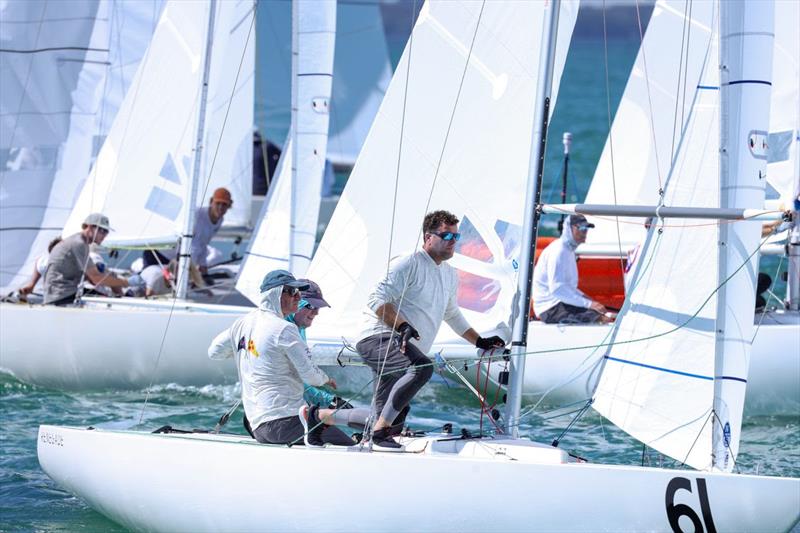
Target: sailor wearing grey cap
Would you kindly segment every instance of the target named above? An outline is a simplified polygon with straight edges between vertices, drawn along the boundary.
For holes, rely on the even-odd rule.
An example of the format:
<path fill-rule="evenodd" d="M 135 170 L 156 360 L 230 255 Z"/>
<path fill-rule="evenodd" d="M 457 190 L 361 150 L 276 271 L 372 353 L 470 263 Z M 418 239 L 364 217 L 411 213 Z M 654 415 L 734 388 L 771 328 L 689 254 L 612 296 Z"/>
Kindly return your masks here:
<path fill-rule="evenodd" d="M 570 215 L 565 219 L 561 237 L 550 243 L 541 253 L 534 270 L 532 295 L 534 302 L 534 310 L 539 319 L 547 323 L 589 323 L 606 322 L 606 309 L 601 303 L 594 301 L 578 289 L 578 274 L 575 250 L 581 244 L 585 242 L 589 229 L 595 227 L 582 215 Z"/>
<path fill-rule="evenodd" d="M 265 275 L 261 285 L 261 301 L 258 308 L 235 321 L 231 327 L 217 335 L 209 347 L 208 354 L 211 359 L 235 358 L 241 381 L 243 406 L 255 438 L 261 443 L 290 444 L 304 442 L 310 445 L 321 445 L 325 443 L 348 445 L 353 443 L 341 430 L 330 425 L 333 410 L 310 407 L 303 401 L 304 383 L 316 386 L 328 385 L 335 390 L 337 384 L 313 363 L 307 346 L 295 325 L 285 320 L 286 316 L 297 311 L 301 296 L 300 291 L 309 288 L 308 282 L 298 280 L 287 270 L 274 270 Z"/>
<path fill-rule="evenodd" d="M 90 245 L 95 244 L 100 245 L 111 229 L 108 217 L 100 213 L 92 213 L 85 218 L 81 231 L 64 239 L 54 247 L 50 253 L 44 276 L 44 303 L 55 305 L 71 305 L 78 295 L 79 286 L 84 278 L 96 286 L 110 287 L 117 295 L 122 289 L 129 286 L 129 280 L 118 278 L 109 272 L 101 272 L 90 258 Z"/>

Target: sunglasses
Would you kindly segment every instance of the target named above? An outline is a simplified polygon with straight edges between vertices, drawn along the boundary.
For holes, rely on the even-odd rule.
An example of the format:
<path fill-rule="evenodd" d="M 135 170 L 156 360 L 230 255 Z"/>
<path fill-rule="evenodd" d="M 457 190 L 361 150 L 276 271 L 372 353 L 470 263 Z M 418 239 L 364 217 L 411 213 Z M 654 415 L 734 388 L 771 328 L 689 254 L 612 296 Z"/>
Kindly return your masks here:
<path fill-rule="evenodd" d="M 108 234 L 109 232 L 109 230 L 108 229 L 97 226 L 96 227 L 96 232 L 104 234 Z"/>
<path fill-rule="evenodd" d="M 455 232 L 430 232 L 431 234 L 440 237 L 443 241 L 449 241 L 453 240 L 455 241 L 459 241 L 461 237 L 461 233 Z"/>
<path fill-rule="evenodd" d="M 282 293 L 287 294 L 293 297 L 299 295 L 300 291 L 301 290 L 296 287 L 283 286 Z"/>
<path fill-rule="evenodd" d="M 590 228 L 590 226 L 586 225 L 579 225 L 577 226 L 573 226 L 576 227 L 579 231 L 583 232 L 587 232 Z"/>

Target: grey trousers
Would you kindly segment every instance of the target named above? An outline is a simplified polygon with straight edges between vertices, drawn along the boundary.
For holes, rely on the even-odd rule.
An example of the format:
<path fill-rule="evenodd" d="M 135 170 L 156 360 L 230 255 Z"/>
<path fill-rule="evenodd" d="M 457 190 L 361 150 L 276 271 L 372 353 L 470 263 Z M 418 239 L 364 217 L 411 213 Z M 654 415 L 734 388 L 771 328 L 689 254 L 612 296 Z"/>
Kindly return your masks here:
<path fill-rule="evenodd" d="M 384 417 L 391 425 L 403 409 L 408 406 L 412 398 L 430 379 L 433 373 L 433 367 L 430 359 L 411 343 L 407 344 L 405 353 L 401 353 L 394 334 L 385 333 L 366 337 L 356 344 L 356 348 L 363 361 L 372 369 L 374 374 L 381 377 L 375 382 L 375 415 Z"/>
<path fill-rule="evenodd" d="M 261 443 L 280 444 L 295 444 L 304 445 L 303 437 L 305 433 L 304 428 L 298 416 L 290 416 L 262 423 L 254 430 L 254 434 L 257 441 Z M 324 443 L 340 446 L 349 446 L 354 444 L 353 440 L 337 427 L 325 425 L 321 437 Z"/>
<path fill-rule="evenodd" d="M 541 321 L 547 323 L 573 324 L 584 323 L 596 323 L 601 321 L 602 315 L 591 309 L 571 305 L 560 302 L 553 307 L 542 313 L 540 317 Z"/>

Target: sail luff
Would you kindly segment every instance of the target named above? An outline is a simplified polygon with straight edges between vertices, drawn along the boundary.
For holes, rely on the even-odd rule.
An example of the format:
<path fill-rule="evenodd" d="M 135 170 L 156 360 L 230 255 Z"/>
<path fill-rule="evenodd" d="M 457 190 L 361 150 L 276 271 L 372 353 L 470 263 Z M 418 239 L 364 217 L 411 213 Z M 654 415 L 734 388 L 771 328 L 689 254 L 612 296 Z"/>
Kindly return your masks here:
<path fill-rule="evenodd" d="M 180 299 L 186 299 L 188 292 L 189 274 L 191 255 L 192 236 L 194 225 L 196 200 L 203 152 L 204 131 L 208 94 L 208 88 L 214 39 L 213 35 L 217 4 L 216 0 L 210 0 L 208 11 L 208 24 L 206 30 L 206 39 L 200 100 L 197 122 L 196 137 L 194 149 L 194 162 L 192 168 L 192 175 L 188 185 L 185 189 L 184 206 L 178 260 L 178 270 L 176 286 L 176 296 Z"/>
<path fill-rule="evenodd" d="M 759 2 L 720 2 L 720 203 L 722 208 L 756 208 L 762 206 L 764 201 L 767 160 L 769 156 L 768 141 L 774 33 L 774 5 L 772 1 Z M 753 334 L 753 307 L 758 261 L 760 224 L 756 222 L 742 222 L 733 224 L 719 224 L 719 259 L 718 278 L 719 288 L 715 332 L 714 414 L 713 425 L 713 468 L 729 472 L 734 468 L 739 445 L 740 432 Z"/>

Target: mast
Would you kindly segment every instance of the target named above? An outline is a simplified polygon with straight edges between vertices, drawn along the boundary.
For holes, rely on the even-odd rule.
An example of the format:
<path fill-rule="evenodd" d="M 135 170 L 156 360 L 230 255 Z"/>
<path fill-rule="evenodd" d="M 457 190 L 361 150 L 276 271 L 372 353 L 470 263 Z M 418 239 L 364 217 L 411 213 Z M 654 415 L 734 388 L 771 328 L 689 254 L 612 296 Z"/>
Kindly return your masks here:
<path fill-rule="evenodd" d="M 560 0 L 553 0 L 549 7 L 545 20 L 539 64 L 539 71 L 533 128 L 531 158 L 529 163 L 528 182 L 525 205 L 530 207 L 525 213 L 518 280 L 518 291 L 517 308 L 513 327 L 510 363 L 510 380 L 508 388 L 507 407 L 504 431 L 515 438 L 519 435 L 518 429 L 527 345 L 527 339 L 534 260 L 534 253 L 540 215 L 539 209 L 546 143 L 546 138 L 550 109 Z"/>
<path fill-rule="evenodd" d="M 206 45 L 197 131 L 192 178 L 184 200 L 185 207 L 178 259 L 178 272 L 176 290 L 177 299 L 186 299 L 188 292 L 188 283 L 195 212 L 196 198 L 200 172 L 207 101 L 215 16 L 216 12 L 216 0 L 210 0 Z"/>
<path fill-rule="evenodd" d="M 774 2 L 721 1 L 720 10 L 720 208 L 760 208 L 764 205 L 772 73 L 774 30 Z M 737 456 L 753 332 L 753 309 L 755 297 L 755 278 L 758 271 L 758 254 L 751 253 L 759 247 L 760 222 L 739 222 L 731 224 L 720 223 L 718 244 L 719 264 L 715 345 L 712 468 L 732 472 Z"/>
<path fill-rule="evenodd" d="M 562 142 L 564 149 L 564 158 L 562 172 L 562 180 L 561 203 L 566 205 L 567 201 L 568 177 L 569 156 L 572 139 L 572 134 L 569 132 L 564 132 L 562 138 Z M 567 215 L 561 215 L 561 222 L 562 224 Z"/>

